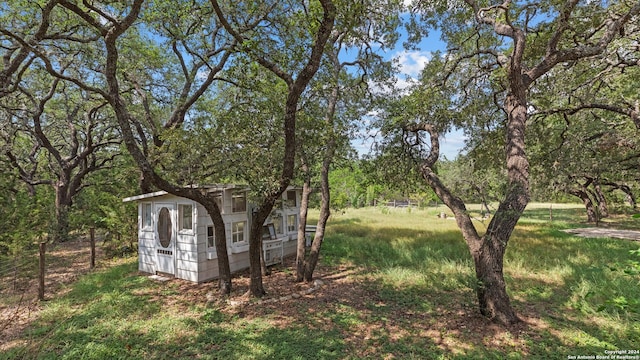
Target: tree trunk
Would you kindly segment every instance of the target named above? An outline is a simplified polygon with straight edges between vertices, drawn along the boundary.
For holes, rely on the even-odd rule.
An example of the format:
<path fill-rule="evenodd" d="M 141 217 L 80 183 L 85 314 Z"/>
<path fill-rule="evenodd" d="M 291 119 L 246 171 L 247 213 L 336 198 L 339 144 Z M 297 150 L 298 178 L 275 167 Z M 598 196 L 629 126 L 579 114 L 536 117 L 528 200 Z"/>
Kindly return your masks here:
<path fill-rule="evenodd" d="M 118 71 L 119 54 L 117 44 L 119 38 L 138 18 L 143 4 L 143 0 L 133 0 L 130 12 L 112 28 L 104 24 L 93 23 L 93 26 L 103 34 L 105 53 L 105 62 L 102 68 L 106 81 L 107 89 L 99 92 L 108 101 L 113 111 L 119 126 L 124 144 L 138 167 L 144 179 L 141 183 L 142 187 L 146 187 L 151 183 L 160 189 L 177 196 L 188 198 L 204 206 L 214 222 L 216 238 L 223 241 L 217 241 L 216 249 L 218 257 L 220 283 L 222 292 L 229 293 L 231 289 L 231 279 L 226 243 L 224 224 L 218 207 L 214 199 L 210 198 L 208 194 L 202 193 L 200 189 L 174 185 L 155 172 L 154 168 L 146 154 L 138 145 L 138 134 L 144 138 L 141 133 L 134 135 L 132 124 L 135 117 L 131 115 L 125 101 L 121 95 L 121 90 L 118 79 Z M 70 7 L 70 11 L 78 13 L 81 18 L 84 14 L 78 8 Z M 111 31 L 102 31 L 108 28 L 117 30 Z"/>
<path fill-rule="evenodd" d="M 323 10 L 322 20 L 316 28 L 315 40 L 310 48 L 310 53 L 306 63 L 302 61 L 301 68 L 296 78 L 275 63 L 255 52 L 255 60 L 262 66 L 273 73 L 287 83 L 288 92 L 285 104 L 283 133 L 284 137 L 284 156 L 282 160 L 282 170 L 278 188 L 268 194 L 252 218 L 249 256 L 250 254 L 250 293 L 258 298 L 265 294 L 259 269 L 260 255 L 261 250 L 259 246 L 262 235 L 262 226 L 272 209 L 275 201 L 288 187 L 294 175 L 296 148 L 296 120 L 299 102 L 301 96 L 316 73 L 320 66 L 327 42 L 332 32 L 336 15 L 336 8 L 332 1 L 326 0 L 319 0 Z M 227 21 L 217 1 L 211 0 L 212 6 L 222 26 L 240 43 L 244 43 L 245 39 Z"/>
<path fill-rule="evenodd" d="M 55 195 L 55 217 L 52 234 L 52 239 L 53 243 L 58 243 L 67 241 L 69 238 L 69 213 L 72 202 L 71 198 L 68 193 L 68 187 L 63 184 L 59 183 L 54 185 Z"/>
<path fill-rule="evenodd" d="M 260 298 L 266 294 L 262 280 L 262 267 L 261 262 L 263 225 L 273 207 L 274 201 L 266 200 L 252 215 L 252 220 L 250 228 L 249 249 L 250 275 L 250 285 L 249 292 L 252 296 Z"/>
<path fill-rule="evenodd" d="M 618 189 L 625 193 L 626 199 L 630 206 L 634 212 L 637 208 L 637 203 L 636 198 L 633 193 L 633 192 L 629 186 L 623 184 L 618 186 Z"/>
<path fill-rule="evenodd" d="M 587 222 L 592 223 L 597 223 L 599 219 L 598 218 L 596 209 L 589 195 L 586 190 L 580 189 L 571 189 L 566 192 L 581 199 L 585 207 L 587 216 Z"/>
<path fill-rule="evenodd" d="M 314 238 L 306 264 L 305 268 L 304 277 L 304 281 L 311 282 L 313 279 L 313 274 L 318 262 L 321 248 L 324 237 L 325 230 L 328 219 L 330 215 L 330 211 L 329 206 L 325 206 L 323 199 L 323 204 L 321 205 L 320 214 Z"/>
<path fill-rule="evenodd" d="M 304 279 L 308 282 L 312 281 L 313 277 L 313 273 L 317 265 L 322 243 L 324 239 L 324 235 L 327 222 L 330 215 L 330 198 L 329 177 L 330 167 L 334 154 L 336 145 L 335 136 L 330 136 L 327 146 L 325 155 L 321 171 L 321 201 L 320 212 L 315 234 L 305 268 Z M 337 94 L 336 96 L 333 103 L 337 100 Z"/>
<path fill-rule="evenodd" d="M 503 260 L 508 240 L 519 216 L 517 211 L 512 211 L 508 204 L 512 199 L 507 198 L 499 207 L 490 223 L 486 233 L 482 238 L 478 235 L 464 203 L 459 197 L 453 195 L 440 180 L 429 166 L 423 166 L 421 170 L 423 178 L 434 190 L 440 199 L 453 211 L 457 224 L 461 231 L 474 261 L 476 272 L 476 293 L 480 314 L 505 325 L 510 325 L 520 321 L 512 307 L 506 289 L 506 285 L 503 274 Z"/>
<path fill-rule="evenodd" d="M 472 222 L 464 203 L 459 197 L 453 195 L 450 191 L 440 180 L 433 170 L 439 156 L 439 134 L 433 125 L 423 123 L 407 127 L 408 131 L 428 131 L 431 139 L 431 151 L 421 166 L 420 171 L 423 177 L 443 202 L 453 211 L 455 218 L 474 260 L 478 284 L 476 290 L 480 313 L 504 325 L 512 325 L 520 321 L 511 305 L 506 289 L 503 272 L 503 259 L 509 239 L 529 200 L 529 164 L 525 154 L 526 104 L 523 87 L 519 87 L 514 85 L 516 92 L 508 93 L 505 103 L 505 111 L 508 115 L 506 143 L 505 147 L 508 182 L 505 198 L 500 204 L 488 226 L 485 235 L 481 238 Z"/>
<path fill-rule="evenodd" d="M 637 204 L 636 199 L 630 187 L 625 185 L 623 185 L 618 188 L 625 193 L 627 201 L 628 202 L 630 207 L 635 211 L 637 208 Z"/>
<path fill-rule="evenodd" d="M 305 267 L 304 277 L 305 281 L 310 282 L 313 280 L 313 274 L 317 265 L 327 222 L 330 216 L 330 198 L 329 175 L 331 164 L 335 155 L 337 144 L 337 136 L 335 132 L 335 115 L 338 101 L 340 97 L 340 93 L 338 84 L 340 75 L 340 64 L 337 53 L 331 52 L 328 56 L 333 65 L 334 77 L 336 84 L 334 84 L 330 95 L 328 98 L 328 104 L 324 119 L 327 128 L 328 138 L 324 154 L 320 176 L 321 199 L 320 212 L 314 237 Z"/>
<path fill-rule="evenodd" d="M 140 173 L 140 174 L 138 182 L 139 187 L 142 193 L 149 193 L 153 192 L 152 181 L 141 172 Z"/>
<path fill-rule="evenodd" d="M 517 316 L 511 305 L 509 297 L 506 291 L 506 285 L 503 274 L 503 261 L 509 234 L 494 233 L 490 235 L 485 235 L 482 239 L 482 245 L 479 250 L 472 253 L 476 270 L 477 287 L 476 292 L 479 308 L 481 314 L 502 324 L 513 324 L 519 321 Z"/>
<path fill-rule="evenodd" d="M 595 181 L 594 184 L 594 196 L 597 201 L 597 204 L 599 216 L 600 219 L 609 217 L 609 213 L 607 201 L 602 190 L 600 185 L 599 182 Z"/>
<path fill-rule="evenodd" d="M 302 192 L 300 207 L 297 241 L 296 270 L 296 282 L 302 282 L 304 279 L 306 256 L 306 229 L 308 208 L 309 198 L 312 191 L 311 186 L 311 181 L 308 167 L 306 163 L 303 162 L 302 169 L 305 174 L 305 179 Z"/>
<path fill-rule="evenodd" d="M 226 241 L 226 233 L 225 224 L 221 214 L 221 211 L 217 205 L 214 198 L 207 196 L 207 200 L 201 200 L 201 204 L 205 207 L 214 225 L 215 245 L 218 262 L 218 277 L 219 293 L 223 295 L 231 294 L 232 286 L 230 266 Z"/>
<path fill-rule="evenodd" d="M 476 267 L 476 274 L 478 282 L 477 295 L 481 314 L 506 325 L 511 325 L 520 321 L 511 305 L 506 289 L 503 272 L 503 261 L 508 242 L 515 227 L 529 200 L 529 163 L 525 153 L 526 105 L 526 97 L 520 79 L 511 79 L 514 91 L 507 95 L 505 102 L 505 110 L 508 116 L 506 149 L 506 160 L 508 180 L 508 185 L 505 198 L 500 204 L 484 235 L 480 244 L 474 244 L 474 238 L 467 239 Z"/>
<path fill-rule="evenodd" d="M 634 212 L 637 208 L 637 204 L 636 199 L 631 189 L 628 185 L 624 184 L 620 184 L 613 182 L 606 181 L 601 184 L 612 188 L 608 191 L 611 192 L 615 190 L 621 190 L 625 195 L 625 199 Z"/>
<path fill-rule="evenodd" d="M 626 198 L 629 205 L 634 211 L 637 209 L 637 204 L 635 198 L 631 192 L 627 193 L 626 194 Z"/>

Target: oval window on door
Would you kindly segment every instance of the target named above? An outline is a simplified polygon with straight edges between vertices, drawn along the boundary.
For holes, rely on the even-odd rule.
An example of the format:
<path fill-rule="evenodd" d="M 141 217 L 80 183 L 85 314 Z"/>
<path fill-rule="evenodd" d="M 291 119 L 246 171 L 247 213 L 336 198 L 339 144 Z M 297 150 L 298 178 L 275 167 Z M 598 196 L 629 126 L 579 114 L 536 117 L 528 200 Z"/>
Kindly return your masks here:
<path fill-rule="evenodd" d="M 162 207 L 158 215 L 157 230 L 161 246 L 167 248 L 171 244 L 172 236 L 172 223 L 169 209 L 165 207 Z"/>

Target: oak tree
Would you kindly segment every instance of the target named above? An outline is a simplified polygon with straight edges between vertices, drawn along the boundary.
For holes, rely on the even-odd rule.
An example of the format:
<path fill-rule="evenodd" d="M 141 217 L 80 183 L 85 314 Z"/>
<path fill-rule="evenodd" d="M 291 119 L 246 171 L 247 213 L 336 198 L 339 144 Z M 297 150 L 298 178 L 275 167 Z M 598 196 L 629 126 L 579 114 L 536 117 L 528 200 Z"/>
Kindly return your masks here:
<path fill-rule="evenodd" d="M 496 103 L 504 114 L 504 162 L 507 174 L 507 184 L 504 196 L 483 236 L 478 232 L 471 219 L 462 200 L 450 192 L 434 171 L 439 151 L 439 128 L 430 122 L 427 116 L 403 126 L 406 131 L 429 134 L 431 139 L 431 151 L 423 160 L 420 166 L 423 178 L 453 212 L 474 260 L 477 282 L 476 291 L 480 313 L 506 325 L 520 322 L 507 294 L 503 271 L 503 258 L 511 235 L 530 198 L 529 163 L 525 138 L 529 113 L 529 96 L 537 81 L 561 66 L 591 59 L 611 51 L 610 45 L 612 41 L 624 35 L 637 20 L 640 7 L 639 2 L 609 4 L 605 3 L 593 3 L 581 4 L 577 1 L 568 1 L 557 4 L 549 2 L 534 7 L 510 1 L 487 4 L 472 0 L 467 0 L 463 3 L 433 2 L 416 2 L 415 9 L 429 20 L 429 25 L 441 29 L 450 49 L 446 56 L 449 66 L 444 72 L 448 74 L 463 69 L 467 75 L 461 90 L 472 88 L 494 91 Z"/>

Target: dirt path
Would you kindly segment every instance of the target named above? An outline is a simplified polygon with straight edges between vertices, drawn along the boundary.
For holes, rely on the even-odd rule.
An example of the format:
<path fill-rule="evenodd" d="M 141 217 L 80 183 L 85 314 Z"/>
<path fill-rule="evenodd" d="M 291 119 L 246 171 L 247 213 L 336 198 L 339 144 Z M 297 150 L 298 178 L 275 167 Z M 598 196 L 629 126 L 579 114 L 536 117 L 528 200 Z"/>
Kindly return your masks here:
<path fill-rule="evenodd" d="M 579 228 L 575 229 L 563 230 L 568 233 L 583 237 L 588 237 L 592 238 L 597 237 L 604 237 L 624 239 L 636 241 L 640 241 L 640 231 L 628 230 L 623 230 L 603 228 Z"/>

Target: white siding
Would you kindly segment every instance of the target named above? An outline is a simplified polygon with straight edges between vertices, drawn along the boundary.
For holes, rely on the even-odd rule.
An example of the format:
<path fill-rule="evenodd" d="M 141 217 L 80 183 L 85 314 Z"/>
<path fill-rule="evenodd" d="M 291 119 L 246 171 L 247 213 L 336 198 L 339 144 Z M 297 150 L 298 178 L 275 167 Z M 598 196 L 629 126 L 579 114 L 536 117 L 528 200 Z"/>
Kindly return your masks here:
<path fill-rule="evenodd" d="M 218 260 L 216 256 L 208 260 L 208 254 L 218 255 L 207 249 L 207 227 L 213 224 L 210 217 L 204 207 L 192 201 L 167 194 L 139 199 L 138 214 L 138 222 L 142 224 L 142 204 L 159 202 L 179 204 L 194 204 L 194 218 L 193 230 L 178 231 L 176 241 L 175 262 L 176 266 L 175 273 L 176 278 L 197 282 L 209 281 L 218 277 Z M 227 189 L 222 193 L 223 203 L 223 217 L 225 224 L 226 240 L 231 271 L 235 272 L 249 268 L 248 238 L 249 240 L 251 204 L 247 204 L 247 211 L 242 213 L 232 213 L 232 197 L 233 189 Z M 139 224 L 138 236 L 139 254 L 139 270 L 144 272 L 155 273 L 156 269 L 156 255 L 155 224 L 149 229 L 141 229 Z M 287 216 L 291 214 L 298 214 L 299 207 L 291 208 L 284 206 L 278 210 L 282 215 L 286 239 L 283 243 L 284 256 L 295 254 L 297 232 L 287 232 Z M 246 243 L 242 246 L 233 248 L 231 244 L 231 223 L 239 221 L 246 221 L 245 237 Z M 299 205 L 299 193 L 297 202 Z"/>
<path fill-rule="evenodd" d="M 205 262 L 201 263 L 200 271 L 198 274 L 198 282 L 202 282 L 211 280 L 217 278 L 219 274 L 218 269 L 218 259 L 212 259 Z"/>
<path fill-rule="evenodd" d="M 139 263 L 138 270 L 144 272 L 151 273 L 155 273 L 155 245 L 153 228 L 154 224 L 152 223 L 151 229 L 142 229 L 142 211 L 143 203 L 138 203 L 138 243 Z"/>
<path fill-rule="evenodd" d="M 196 203 L 192 201 L 178 198 L 177 203 L 191 205 L 193 210 L 192 218 L 194 222 L 192 230 L 182 230 L 178 231 L 176 242 L 176 250 L 175 254 L 176 268 L 176 277 L 192 281 L 197 281 L 198 273 L 198 265 L 200 260 L 198 257 L 198 247 L 196 241 L 197 237 L 198 219 L 198 215 Z M 179 218 L 177 222 L 181 221 Z"/>
<path fill-rule="evenodd" d="M 245 252 L 234 254 L 229 255 L 229 259 L 231 272 L 235 272 L 249 268 L 249 251 Z"/>
<path fill-rule="evenodd" d="M 294 254 L 296 254 L 297 250 L 297 241 L 287 241 L 283 242 L 283 253 L 285 257 Z"/>
<path fill-rule="evenodd" d="M 198 272 L 194 270 L 186 270 L 180 267 L 180 262 L 178 262 L 178 267 L 176 268 L 176 272 L 175 277 L 178 278 L 188 280 L 194 282 L 198 282 Z M 193 264 L 195 263 L 191 263 L 189 264 Z"/>

